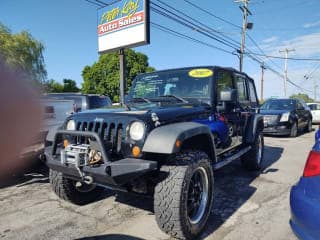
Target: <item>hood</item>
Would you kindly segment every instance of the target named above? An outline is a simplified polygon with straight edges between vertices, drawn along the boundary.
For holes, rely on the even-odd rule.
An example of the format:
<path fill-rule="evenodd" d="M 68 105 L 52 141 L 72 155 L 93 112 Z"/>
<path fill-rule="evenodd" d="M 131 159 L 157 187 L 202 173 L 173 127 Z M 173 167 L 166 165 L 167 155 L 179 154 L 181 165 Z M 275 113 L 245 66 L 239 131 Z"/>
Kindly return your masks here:
<path fill-rule="evenodd" d="M 127 110 L 124 108 L 120 108 L 98 109 L 83 111 L 73 115 L 71 118 L 80 120 L 85 119 L 93 119 L 97 121 L 100 119 L 111 119 L 121 121 L 131 121 L 135 119 L 141 120 L 147 123 L 150 122 L 154 122 L 156 127 L 158 126 L 180 121 L 189 121 L 196 118 L 196 119 L 207 118 L 210 112 L 207 106 L 203 105 L 182 104 L 180 105 L 172 105 L 163 107 L 159 107 L 145 110 Z"/>
<path fill-rule="evenodd" d="M 291 112 L 290 110 L 266 110 L 260 109 L 260 114 L 265 115 L 282 115 L 280 114 Z"/>

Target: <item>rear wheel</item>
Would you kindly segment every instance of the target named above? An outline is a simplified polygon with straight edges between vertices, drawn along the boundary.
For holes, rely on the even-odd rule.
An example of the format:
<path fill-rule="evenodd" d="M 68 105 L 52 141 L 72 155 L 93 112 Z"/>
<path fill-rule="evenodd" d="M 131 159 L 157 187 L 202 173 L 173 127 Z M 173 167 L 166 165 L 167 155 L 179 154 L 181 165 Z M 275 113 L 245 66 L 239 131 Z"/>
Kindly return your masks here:
<path fill-rule="evenodd" d="M 253 171 L 261 169 L 263 160 L 264 152 L 264 142 L 263 133 L 261 132 L 257 132 L 253 143 L 251 145 L 251 149 L 243 156 L 242 161 L 242 165 L 247 169 L 251 171 Z"/>
<path fill-rule="evenodd" d="M 295 138 L 297 136 L 298 130 L 297 122 L 294 122 L 291 128 L 290 135 L 290 137 Z"/>
<path fill-rule="evenodd" d="M 50 169 L 49 179 L 53 190 L 60 198 L 75 204 L 81 205 L 89 203 L 95 201 L 104 190 L 102 187 L 97 186 L 93 184 L 88 184 L 70 179 L 67 178 L 61 173 Z"/>
<path fill-rule="evenodd" d="M 213 171 L 207 155 L 201 152 L 189 152 L 176 155 L 169 164 L 161 167 L 161 171 L 165 176 L 164 180 L 158 183 L 155 189 L 154 202 L 154 209 L 157 223 L 161 230 L 170 235 L 176 238 L 183 239 L 194 239 L 202 233 L 205 228 L 211 210 L 213 198 Z"/>

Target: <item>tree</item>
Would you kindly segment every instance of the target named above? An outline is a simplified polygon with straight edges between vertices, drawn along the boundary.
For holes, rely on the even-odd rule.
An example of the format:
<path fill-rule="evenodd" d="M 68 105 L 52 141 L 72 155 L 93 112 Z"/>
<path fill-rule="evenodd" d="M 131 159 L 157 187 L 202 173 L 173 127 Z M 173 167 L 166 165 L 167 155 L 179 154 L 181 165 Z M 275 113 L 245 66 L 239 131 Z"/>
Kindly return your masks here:
<path fill-rule="evenodd" d="M 71 79 L 63 79 L 63 92 L 79 92 L 80 90 L 76 85 L 76 81 L 75 81 Z"/>
<path fill-rule="evenodd" d="M 85 66 L 82 72 L 83 79 L 82 92 L 87 93 L 95 93 L 107 95 L 115 102 L 119 101 L 119 67 L 120 69 L 118 52 L 101 55 L 99 58 L 99 61 L 94 63 L 92 66 Z M 126 89 L 128 90 L 131 86 L 133 80 L 139 73 L 150 72 L 155 70 L 148 65 L 148 57 L 142 53 L 136 52 L 131 49 L 125 49 L 126 63 Z"/>
<path fill-rule="evenodd" d="M 299 94 L 294 94 L 289 97 L 292 98 L 296 98 L 304 100 L 306 103 L 315 101 L 306 94 L 302 93 L 297 93 Z"/>
<path fill-rule="evenodd" d="M 28 77 L 41 83 L 46 79 L 47 74 L 43 57 L 44 45 L 33 37 L 31 34 L 26 31 L 21 32 L 13 35 L 9 28 L 0 23 L 0 58 L 3 58 L 6 63 L 12 68 L 17 70 L 22 71 L 28 75 Z"/>
<path fill-rule="evenodd" d="M 43 87 L 44 85 L 44 91 L 48 93 L 54 93 L 73 92 L 79 92 L 80 90 L 76 85 L 76 81 L 75 81 L 71 79 L 63 79 L 63 84 L 60 83 L 52 79 L 49 80 L 44 82 Z"/>

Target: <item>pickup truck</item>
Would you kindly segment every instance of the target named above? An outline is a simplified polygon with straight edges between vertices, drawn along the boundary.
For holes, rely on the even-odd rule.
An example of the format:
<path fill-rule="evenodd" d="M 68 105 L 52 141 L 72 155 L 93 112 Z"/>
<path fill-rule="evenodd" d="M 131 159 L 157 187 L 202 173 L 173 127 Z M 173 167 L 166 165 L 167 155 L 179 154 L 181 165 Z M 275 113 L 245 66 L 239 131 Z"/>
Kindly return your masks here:
<path fill-rule="evenodd" d="M 38 134 L 34 136 L 33 140 L 30 145 L 23 149 L 22 153 L 20 154 L 21 158 L 33 158 L 38 156 L 43 157 L 45 141 L 47 135 L 49 131 L 57 128 L 63 124 L 65 120 L 69 115 L 73 113 L 74 100 L 61 100 L 53 99 L 45 97 L 41 97 L 39 100 L 42 106 L 42 115 L 43 121 Z"/>

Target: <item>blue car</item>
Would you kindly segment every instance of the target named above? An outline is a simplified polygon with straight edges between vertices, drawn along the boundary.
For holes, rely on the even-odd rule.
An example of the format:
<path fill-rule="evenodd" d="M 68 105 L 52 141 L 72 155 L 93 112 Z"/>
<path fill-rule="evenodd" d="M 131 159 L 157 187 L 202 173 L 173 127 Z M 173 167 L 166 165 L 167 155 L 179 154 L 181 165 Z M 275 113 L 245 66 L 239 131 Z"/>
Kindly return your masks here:
<path fill-rule="evenodd" d="M 295 186 L 292 187 L 290 195 L 291 217 L 290 224 L 293 231 L 299 239 L 304 240 L 316 240 L 320 239 L 320 130 L 318 130 L 316 134 L 316 142 L 313 148 L 310 152 L 304 169 L 303 175 Z"/>

